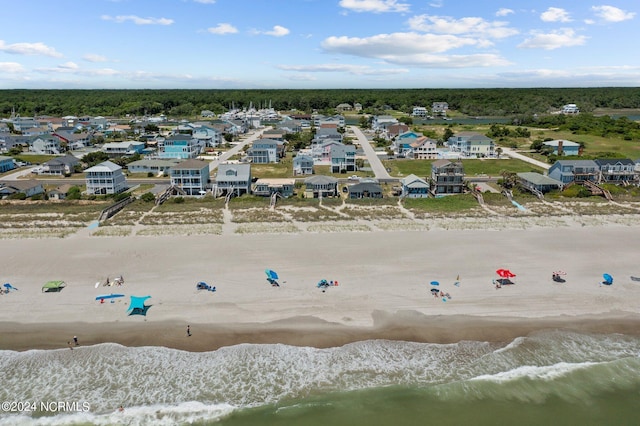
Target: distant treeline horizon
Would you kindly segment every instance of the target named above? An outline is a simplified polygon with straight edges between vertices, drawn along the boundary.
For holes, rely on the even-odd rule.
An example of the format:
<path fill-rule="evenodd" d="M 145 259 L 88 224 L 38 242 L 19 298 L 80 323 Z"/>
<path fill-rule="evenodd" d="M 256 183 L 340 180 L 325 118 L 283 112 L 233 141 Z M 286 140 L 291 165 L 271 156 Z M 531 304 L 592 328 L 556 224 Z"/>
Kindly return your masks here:
<path fill-rule="evenodd" d="M 204 109 L 220 114 L 234 108 L 248 108 L 251 104 L 256 108 L 272 106 L 277 111 L 321 112 L 332 112 L 339 103 L 361 104 L 364 113 L 379 113 L 387 109 L 410 112 L 414 106 L 423 106 L 429 109 L 434 102 L 447 102 L 450 109 L 469 116 L 492 116 L 513 117 L 547 113 L 560 109 L 567 104 L 576 104 L 582 112 L 592 112 L 598 108 L 617 109 L 640 109 L 640 87 L 603 87 L 599 88 L 520 88 L 468 89 L 249 89 L 245 90 L 199 89 L 24 89 L 0 90 L 0 115 L 7 118 L 14 111 L 22 116 L 54 116 L 77 115 L 122 117 L 164 114 L 169 116 L 186 117 L 199 116 Z"/>

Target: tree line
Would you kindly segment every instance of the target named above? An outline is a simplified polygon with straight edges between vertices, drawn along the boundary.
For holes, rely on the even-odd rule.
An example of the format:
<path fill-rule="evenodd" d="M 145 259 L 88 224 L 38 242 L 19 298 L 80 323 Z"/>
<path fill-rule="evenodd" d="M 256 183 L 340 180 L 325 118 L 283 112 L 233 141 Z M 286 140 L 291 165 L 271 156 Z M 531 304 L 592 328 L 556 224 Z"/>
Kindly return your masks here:
<path fill-rule="evenodd" d="M 442 89 L 342 89 L 204 90 L 167 89 L 163 90 L 32 90 L 21 89 L 0 91 L 0 116 L 7 117 L 14 111 L 22 116 L 31 116 L 98 115 L 120 117 L 164 114 L 177 117 L 199 116 L 202 110 L 209 110 L 219 114 L 234 108 L 247 108 L 251 105 L 257 108 L 270 106 L 279 111 L 293 110 L 308 113 L 313 111 L 332 112 L 337 105 L 343 103 L 361 103 L 364 112 L 377 113 L 389 109 L 410 113 L 414 105 L 430 108 L 433 102 L 448 102 L 449 108 L 470 116 L 490 116 L 513 117 L 547 113 L 569 103 L 576 103 L 582 112 L 591 112 L 598 108 L 622 109 L 627 108 L 640 108 L 640 88 L 602 88 Z"/>

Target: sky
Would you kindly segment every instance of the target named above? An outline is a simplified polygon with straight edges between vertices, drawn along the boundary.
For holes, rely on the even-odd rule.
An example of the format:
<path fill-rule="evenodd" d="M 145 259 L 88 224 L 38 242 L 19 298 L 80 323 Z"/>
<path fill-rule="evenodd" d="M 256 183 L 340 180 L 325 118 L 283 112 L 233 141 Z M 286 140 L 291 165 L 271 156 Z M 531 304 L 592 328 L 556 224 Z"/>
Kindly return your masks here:
<path fill-rule="evenodd" d="M 4 8 L 0 20 L 0 89 L 244 89 L 415 88 L 576 87 L 640 86 L 640 57 L 636 44 L 640 38 L 640 0 L 197 0 L 19 0 Z"/>

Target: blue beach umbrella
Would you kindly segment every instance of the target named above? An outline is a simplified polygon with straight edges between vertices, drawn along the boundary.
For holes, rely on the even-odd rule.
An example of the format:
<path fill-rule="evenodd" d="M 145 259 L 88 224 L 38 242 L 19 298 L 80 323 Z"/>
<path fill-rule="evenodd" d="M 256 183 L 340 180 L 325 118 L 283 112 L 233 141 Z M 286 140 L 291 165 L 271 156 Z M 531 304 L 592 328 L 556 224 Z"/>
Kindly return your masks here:
<path fill-rule="evenodd" d="M 611 285 L 613 282 L 613 278 L 610 274 L 606 273 L 604 274 L 603 275 L 604 283 Z"/>
<path fill-rule="evenodd" d="M 431 281 L 430 285 L 431 284 L 433 286 L 439 286 L 439 282 L 437 281 Z"/>
<path fill-rule="evenodd" d="M 279 278 L 278 274 L 274 271 L 270 269 L 266 269 L 265 272 L 265 273 L 269 279 L 274 280 L 278 280 Z"/>

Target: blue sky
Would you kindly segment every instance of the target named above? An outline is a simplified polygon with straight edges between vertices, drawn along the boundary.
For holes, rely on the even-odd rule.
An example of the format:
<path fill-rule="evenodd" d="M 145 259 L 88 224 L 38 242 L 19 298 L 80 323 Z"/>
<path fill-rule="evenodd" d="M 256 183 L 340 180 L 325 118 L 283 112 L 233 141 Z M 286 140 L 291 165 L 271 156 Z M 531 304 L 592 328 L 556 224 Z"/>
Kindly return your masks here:
<path fill-rule="evenodd" d="M 187 88 L 220 89 L 243 88 L 444 88 L 640 86 L 640 60 L 636 45 L 640 37 L 640 2 L 636 0 L 551 0 L 244 0 L 18 0 L 0 16 L 0 89 L 27 88 Z"/>

